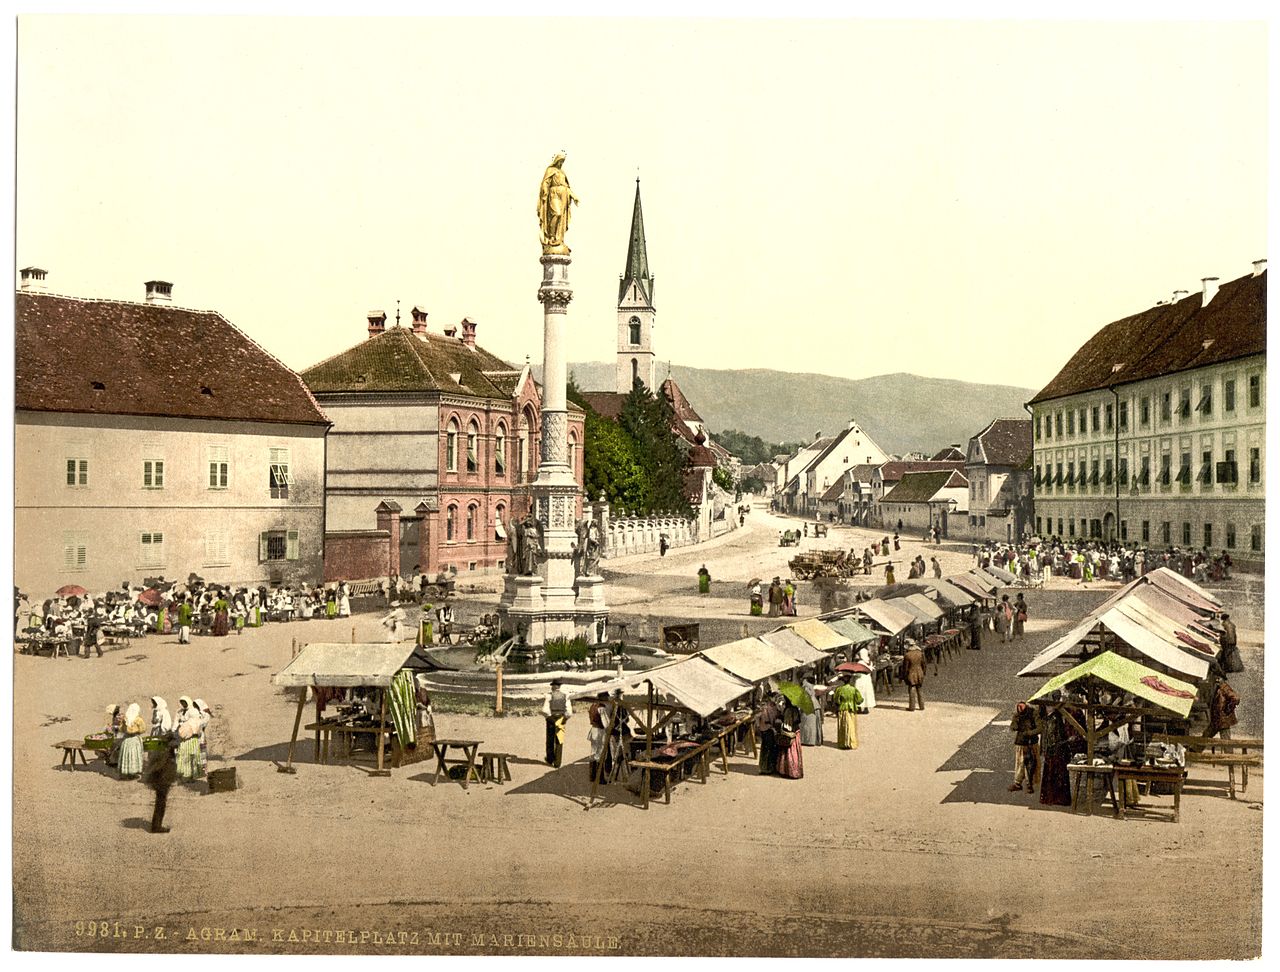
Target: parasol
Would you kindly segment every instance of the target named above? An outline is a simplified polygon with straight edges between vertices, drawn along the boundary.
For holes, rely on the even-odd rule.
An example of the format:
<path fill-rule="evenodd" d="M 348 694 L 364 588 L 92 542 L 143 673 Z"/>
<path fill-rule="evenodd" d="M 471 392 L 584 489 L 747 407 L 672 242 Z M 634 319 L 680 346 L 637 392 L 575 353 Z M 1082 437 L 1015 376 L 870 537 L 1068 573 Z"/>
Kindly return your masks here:
<path fill-rule="evenodd" d="M 762 578 L 756 577 L 747 582 L 746 586 L 750 588 L 762 583 Z"/>
<path fill-rule="evenodd" d="M 154 588 L 150 588 L 141 592 L 138 596 L 136 600 L 143 605 L 151 607 L 158 607 L 162 599 L 160 591 Z"/>
<path fill-rule="evenodd" d="M 839 664 L 835 669 L 836 672 L 843 672 L 855 674 L 871 674 L 871 669 L 867 666 L 861 663 L 853 662 Z"/>
<path fill-rule="evenodd" d="M 68 597 L 73 596 L 80 597 L 88 594 L 87 589 L 78 585 L 70 584 L 60 588 L 54 593 L 60 597 Z"/>
<path fill-rule="evenodd" d="M 805 714 L 811 714 L 814 710 L 812 702 L 807 692 L 800 686 L 791 682 L 780 682 L 777 688 L 778 692 L 795 705 Z"/>

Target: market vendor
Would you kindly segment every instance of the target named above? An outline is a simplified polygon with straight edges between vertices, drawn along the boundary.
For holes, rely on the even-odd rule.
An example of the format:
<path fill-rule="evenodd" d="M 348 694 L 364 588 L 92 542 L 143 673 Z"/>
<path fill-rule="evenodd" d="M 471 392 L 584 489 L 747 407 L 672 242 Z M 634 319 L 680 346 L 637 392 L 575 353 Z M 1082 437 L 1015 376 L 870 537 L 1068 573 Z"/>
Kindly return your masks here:
<path fill-rule="evenodd" d="M 832 694 L 837 707 L 838 719 L 837 748 L 845 750 L 858 749 L 857 726 L 857 711 L 864 701 L 862 695 L 846 676 Z"/>
<path fill-rule="evenodd" d="M 546 749 L 545 760 L 548 765 L 557 768 L 561 767 L 566 724 L 572 713 L 571 703 L 566 694 L 561 691 L 562 681 L 558 680 L 551 680 L 549 693 L 544 700 L 542 708 L 546 726 Z"/>
<path fill-rule="evenodd" d="M 119 750 L 123 739 L 123 725 L 124 721 L 121 706 L 117 704 L 111 704 L 106 707 L 107 723 L 104 731 L 113 738 L 113 744 L 107 759 L 108 766 L 114 767 L 118 765 Z"/>

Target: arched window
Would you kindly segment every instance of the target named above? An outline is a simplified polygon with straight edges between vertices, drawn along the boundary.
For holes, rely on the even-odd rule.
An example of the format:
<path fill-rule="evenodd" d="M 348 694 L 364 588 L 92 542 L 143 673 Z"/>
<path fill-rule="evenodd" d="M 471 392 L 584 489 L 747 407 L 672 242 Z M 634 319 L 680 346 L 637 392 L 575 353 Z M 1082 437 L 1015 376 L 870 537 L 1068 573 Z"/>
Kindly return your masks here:
<path fill-rule="evenodd" d="M 575 432 L 570 431 L 568 435 L 568 463 L 572 474 L 576 476 L 577 464 L 577 437 Z"/>
<path fill-rule="evenodd" d="M 630 345 L 639 345 L 641 342 L 641 323 L 638 317 L 632 317 L 629 323 L 630 341 Z"/>
<path fill-rule="evenodd" d="M 446 441 L 446 470 L 453 472 L 457 472 L 458 430 L 458 426 L 456 421 L 451 418 L 447 426 Z"/>
<path fill-rule="evenodd" d="M 507 442 L 507 432 L 505 423 L 500 422 L 497 427 L 494 446 L 495 472 L 497 476 L 504 477 L 507 458 L 506 454 Z"/>
<path fill-rule="evenodd" d="M 466 520 L 466 540 L 473 541 L 476 539 L 475 532 L 477 513 L 477 507 L 474 503 L 468 506 Z"/>
<path fill-rule="evenodd" d="M 446 542 L 454 542 L 456 538 L 456 524 L 457 506 L 452 504 L 447 507 L 446 514 Z"/>
<path fill-rule="evenodd" d="M 474 473 L 478 471 L 479 461 L 478 451 L 479 435 L 477 424 L 474 419 L 468 424 L 467 435 L 467 473 Z"/>
<path fill-rule="evenodd" d="M 634 358 L 631 360 L 632 372 L 632 381 L 633 385 L 639 377 L 638 364 L 638 360 Z"/>
<path fill-rule="evenodd" d="M 496 506 L 495 513 L 495 541 L 503 541 L 507 538 L 506 531 L 506 508 L 504 504 L 500 503 Z"/>

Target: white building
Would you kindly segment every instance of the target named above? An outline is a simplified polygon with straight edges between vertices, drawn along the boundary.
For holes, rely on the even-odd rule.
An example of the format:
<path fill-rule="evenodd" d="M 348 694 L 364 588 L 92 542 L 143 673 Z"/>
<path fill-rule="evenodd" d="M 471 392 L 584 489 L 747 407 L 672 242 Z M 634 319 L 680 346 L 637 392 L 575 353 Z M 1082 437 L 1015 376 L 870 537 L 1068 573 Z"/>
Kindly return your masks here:
<path fill-rule="evenodd" d="M 835 485 L 841 481 L 846 472 L 859 465 L 877 464 L 887 461 L 888 456 L 855 421 L 851 420 L 846 428 L 831 440 L 827 447 L 815 456 L 803 470 L 804 483 L 800 492 L 803 497 L 803 506 L 799 508 L 807 515 L 818 513 L 821 499 Z"/>
<path fill-rule="evenodd" d="M 1027 418 L 997 418 L 970 439 L 965 457 L 965 475 L 969 483 L 967 535 L 975 539 L 1016 542 L 1032 530 L 1032 421 Z M 953 535 L 964 531 L 953 530 Z"/>
<path fill-rule="evenodd" d="M 156 576 L 184 580 L 192 571 L 211 581 L 235 583 L 314 581 L 321 577 L 324 524 L 324 456 L 328 421 L 297 375 L 215 312 L 171 307 L 171 284 L 149 281 L 146 303 L 71 298 L 42 292 L 43 271 L 27 268 L 16 301 L 15 530 L 15 583 L 32 597 L 43 597 L 69 583 L 97 592 Z"/>
<path fill-rule="evenodd" d="M 963 474 L 953 470 L 937 470 L 904 473 L 896 484 L 880 499 L 880 513 L 886 524 L 892 523 L 894 528 L 907 533 L 921 534 L 935 526 L 944 538 L 950 536 L 952 523 L 963 520 L 967 513 L 968 483 Z"/>
<path fill-rule="evenodd" d="M 1174 299 L 1105 326 L 1077 352 L 1058 375 L 1032 399 L 1036 532 L 1047 536 L 1117 538 L 1158 548 L 1173 546 L 1229 551 L 1237 561 L 1261 563 L 1264 554 L 1266 261 L 1257 262 L 1254 273 L 1219 286 L 1216 278 L 1206 278 L 1200 293 L 1175 292 Z"/>

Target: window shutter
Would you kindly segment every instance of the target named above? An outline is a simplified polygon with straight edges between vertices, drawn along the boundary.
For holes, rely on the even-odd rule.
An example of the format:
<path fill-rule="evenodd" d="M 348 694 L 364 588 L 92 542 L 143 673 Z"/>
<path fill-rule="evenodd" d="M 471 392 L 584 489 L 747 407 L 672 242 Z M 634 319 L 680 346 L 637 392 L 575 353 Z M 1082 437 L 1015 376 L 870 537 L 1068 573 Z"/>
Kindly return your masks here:
<path fill-rule="evenodd" d="M 67 486 L 76 486 L 76 460 L 72 459 L 68 459 L 66 464 L 67 468 Z"/>
<path fill-rule="evenodd" d="M 287 534 L 286 560 L 299 560 L 299 531 L 289 530 Z"/>
<path fill-rule="evenodd" d="M 64 569 L 71 570 L 76 566 L 76 548 L 74 540 L 69 537 L 64 537 Z"/>
<path fill-rule="evenodd" d="M 79 485 L 83 486 L 87 485 L 88 477 L 88 460 L 79 460 Z"/>
<path fill-rule="evenodd" d="M 268 559 L 268 533 L 262 532 L 259 537 L 259 562 L 266 562 Z"/>
<path fill-rule="evenodd" d="M 149 461 L 144 461 L 143 480 L 144 489 L 152 486 L 152 463 Z"/>

